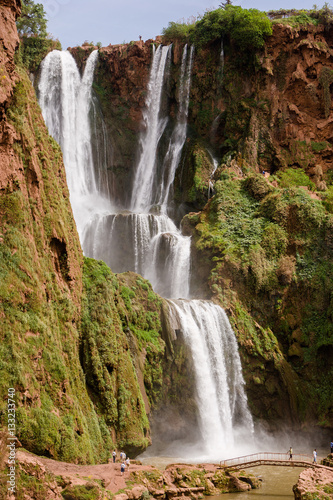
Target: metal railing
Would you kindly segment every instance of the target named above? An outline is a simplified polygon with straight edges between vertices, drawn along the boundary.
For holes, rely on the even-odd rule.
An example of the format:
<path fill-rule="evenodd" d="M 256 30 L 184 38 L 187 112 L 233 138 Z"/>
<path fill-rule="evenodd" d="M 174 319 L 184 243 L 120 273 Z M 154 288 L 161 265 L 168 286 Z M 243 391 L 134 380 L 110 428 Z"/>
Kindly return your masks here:
<path fill-rule="evenodd" d="M 289 457 L 289 453 L 281 453 L 261 452 L 263 453 L 258 453 L 234 458 L 220 461 L 220 466 L 226 468 L 243 465 L 250 464 L 258 462 L 267 462 L 272 464 L 276 463 L 276 465 L 288 463 L 288 464 L 293 462 L 309 464 L 313 464 L 313 456 L 304 454 L 293 454 L 291 460 Z M 317 465 L 320 464 L 321 458 L 317 456 Z"/>

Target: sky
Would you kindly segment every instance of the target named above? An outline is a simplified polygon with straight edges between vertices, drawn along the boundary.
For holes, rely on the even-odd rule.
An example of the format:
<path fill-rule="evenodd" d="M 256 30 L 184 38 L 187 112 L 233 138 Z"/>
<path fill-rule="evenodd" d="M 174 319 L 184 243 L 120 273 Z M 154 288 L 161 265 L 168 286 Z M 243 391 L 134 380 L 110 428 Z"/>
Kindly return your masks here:
<path fill-rule="evenodd" d="M 86 41 L 95 43 L 100 42 L 104 46 L 139 40 L 140 35 L 144 41 L 161 34 L 163 28 L 168 26 L 169 22 L 187 21 L 192 16 L 203 15 L 206 10 L 216 9 L 223 0 L 39 0 L 35 3 L 42 3 L 46 12 L 48 21 L 48 31 L 55 38 L 60 39 L 63 49 L 79 45 Z M 311 9 L 315 0 L 234 0 L 232 4 L 241 6 L 245 8 L 256 8 L 263 11 L 276 10 L 282 8 Z M 316 5 L 322 8 L 324 1 Z"/>

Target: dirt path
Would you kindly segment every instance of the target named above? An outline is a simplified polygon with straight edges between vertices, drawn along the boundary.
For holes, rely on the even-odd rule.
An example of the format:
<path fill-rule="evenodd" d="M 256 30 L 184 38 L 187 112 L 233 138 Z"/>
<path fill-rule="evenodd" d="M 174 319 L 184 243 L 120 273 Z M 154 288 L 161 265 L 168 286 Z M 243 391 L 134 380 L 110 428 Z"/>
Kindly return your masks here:
<path fill-rule="evenodd" d="M 56 476 L 61 476 L 69 479 L 72 485 L 77 485 L 84 484 L 90 480 L 102 480 L 106 489 L 113 493 L 118 491 L 127 487 L 126 482 L 130 476 L 130 472 L 141 470 L 150 471 L 156 470 L 153 466 L 132 464 L 126 469 L 125 473 L 121 476 L 120 463 L 112 463 L 97 465 L 78 465 L 57 461 L 42 457 L 37 457 L 25 451 L 18 451 L 17 456 L 18 460 L 22 462 L 30 463 L 34 465 L 41 464 L 47 468 L 52 473 Z"/>

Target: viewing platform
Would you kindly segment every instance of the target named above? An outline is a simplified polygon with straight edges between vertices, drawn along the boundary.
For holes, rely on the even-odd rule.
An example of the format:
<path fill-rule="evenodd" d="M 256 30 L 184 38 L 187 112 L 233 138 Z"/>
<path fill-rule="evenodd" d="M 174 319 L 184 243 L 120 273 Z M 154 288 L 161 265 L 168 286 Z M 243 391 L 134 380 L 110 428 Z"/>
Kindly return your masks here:
<path fill-rule="evenodd" d="M 261 453 L 253 454 L 220 461 L 220 467 L 224 469 L 243 469 L 262 465 L 279 466 L 302 467 L 312 467 L 332 470 L 332 468 L 320 464 L 322 457 L 317 457 L 317 462 L 313 463 L 313 456 L 302 454 L 293 454 L 291 459 L 289 459 L 289 453 L 277 453 L 263 452 Z"/>

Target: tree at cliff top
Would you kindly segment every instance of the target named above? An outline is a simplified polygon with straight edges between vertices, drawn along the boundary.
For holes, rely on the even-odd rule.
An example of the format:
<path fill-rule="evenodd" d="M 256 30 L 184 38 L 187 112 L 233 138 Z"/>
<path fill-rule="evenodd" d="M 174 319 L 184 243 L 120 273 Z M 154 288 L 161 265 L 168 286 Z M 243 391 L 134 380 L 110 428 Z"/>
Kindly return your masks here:
<path fill-rule="evenodd" d="M 25 67 L 30 71 L 35 71 L 49 51 L 56 49 L 61 49 L 60 42 L 52 39 L 47 32 L 47 25 L 46 14 L 43 5 L 32 0 L 22 0 L 22 10 L 21 15 L 17 21 L 17 29 L 20 37 L 21 43 L 20 49 L 18 55 Z"/>
<path fill-rule="evenodd" d="M 35 4 L 33 0 L 22 0 L 22 8 L 21 15 L 17 21 L 17 29 L 20 36 L 26 35 L 31 36 L 37 36 L 46 38 L 47 34 L 47 23 L 44 9 L 43 5 L 39 3 Z"/>
<path fill-rule="evenodd" d="M 183 23 L 170 23 L 168 27 L 163 29 L 163 35 L 166 40 L 171 40 L 175 38 L 186 40 L 198 46 L 202 46 L 214 41 L 214 40 L 228 37 L 235 43 L 240 50 L 255 50 L 264 46 L 265 37 L 272 34 L 272 30 L 271 23 L 265 13 L 255 9 L 244 9 L 239 6 L 234 6 L 230 4 L 226 4 L 224 8 L 221 8 L 205 13 L 202 19 L 191 25 L 187 25 Z"/>

